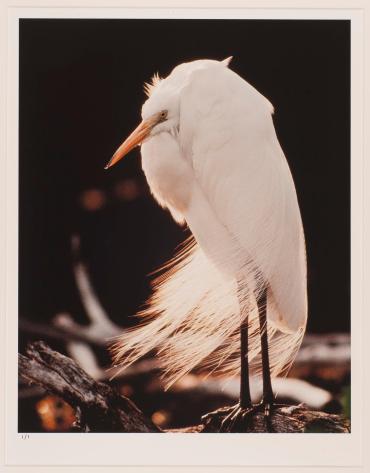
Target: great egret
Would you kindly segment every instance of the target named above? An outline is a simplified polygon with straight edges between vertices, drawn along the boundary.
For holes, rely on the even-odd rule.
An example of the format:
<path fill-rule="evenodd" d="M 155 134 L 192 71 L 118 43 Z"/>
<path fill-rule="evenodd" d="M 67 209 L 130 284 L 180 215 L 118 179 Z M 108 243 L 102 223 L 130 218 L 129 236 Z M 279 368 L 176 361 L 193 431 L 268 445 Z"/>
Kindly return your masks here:
<path fill-rule="evenodd" d="M 149 351 L 155 349 L 161 359 L 168 386 L 197 365 L 234 374 L 241 372 L 240 400 L 237 406 L 222 410 L 222 431 L 229 431 L 249 416 L 256 408 L 251 402 L 249 387 L 249 372 L 262 373 L 263 391 L 262 407 L 268 417 L 274 404 L 271 377 L 285 372 L 290 368 L 304 335 L 307 317 L 306 271 L 305 241 L 295 187 L 286 159 L 278 141 L 272 119 L 273 105 L 247 82 L 229 68 L 229 58 L 223 61 L 199 60 L 178 65 L 165 80 L 156 76 L 145 86 L 148 97 L 142 108 L 142 122 L 117 150 L 105 168 L 111 167 L 137 145 L 141 145 L 142 166 L 153 195 L 161 206 L 168 209 L 179 224 L 187 224 L 193 236 L 167 265 L 154 283 L 154 292 L 146 308 L 139 315 L 144 318 L 141 325 L 123 334 L 113 348 L 115 361 L 125 368 Z"/>

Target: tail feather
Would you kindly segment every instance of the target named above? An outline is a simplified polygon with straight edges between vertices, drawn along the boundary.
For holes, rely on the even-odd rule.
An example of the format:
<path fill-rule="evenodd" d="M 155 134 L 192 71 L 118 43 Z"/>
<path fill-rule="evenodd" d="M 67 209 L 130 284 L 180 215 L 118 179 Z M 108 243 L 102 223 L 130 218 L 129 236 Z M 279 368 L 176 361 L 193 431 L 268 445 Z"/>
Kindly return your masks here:
<path fill-rule="evenodd" d="M 137 326 L 127 330 L 116 340 L 111 349 L 115 363 L 119 365 L 121 371 L 152 350 L 156 351 L 161 363 L 166 388 L 195 367 L 205 367 L 211 372 L 226 373 L 230 375 L 238 375 L 240 368 L 240 347 L 239 329 L 241 320 L 236 281 L 224 277 L 204 254 L 193 238 L 189 238 L 173 260 L 162 268 L 163 272 L 153 282 L 153 294 L 144 310 L 138 313 L 141 323 Z M 268 303 L 267 310 L 270 363 L 272 376 L 286 373 L 294 360 L 304 335 L 305 326 L 293 333 L 284 333 L 274 324 L 274 320 L 278 320 L 272 294 L 268 292 Z M 257 374 L 261 371 L 259 320 L 256 300 L 252 293 L 247 301 L 249 310 L 244 313 L 248 315 L 249 335 L 249 358 L 251 371 Z"/>

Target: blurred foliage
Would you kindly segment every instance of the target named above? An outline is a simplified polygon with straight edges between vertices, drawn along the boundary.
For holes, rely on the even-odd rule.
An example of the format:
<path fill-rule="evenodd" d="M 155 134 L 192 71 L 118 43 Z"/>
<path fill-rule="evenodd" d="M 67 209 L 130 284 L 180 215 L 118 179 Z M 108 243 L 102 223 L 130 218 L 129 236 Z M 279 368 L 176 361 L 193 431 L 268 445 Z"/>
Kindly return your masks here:
<path fill-rule="evenodd" d="M 340 400 L 343 410 L 343 414 L 348 418 L 352 417 L 351 416 L 351 390 L 350 385 L 343 387 L 340 398 Z"/>

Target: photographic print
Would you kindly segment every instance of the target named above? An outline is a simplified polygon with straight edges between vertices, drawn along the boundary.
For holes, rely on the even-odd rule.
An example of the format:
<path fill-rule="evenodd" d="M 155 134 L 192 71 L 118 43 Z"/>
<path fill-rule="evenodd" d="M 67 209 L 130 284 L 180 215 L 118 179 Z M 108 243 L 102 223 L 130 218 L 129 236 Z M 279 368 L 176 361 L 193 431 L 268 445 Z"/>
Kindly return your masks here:
<path fill-rule="evenodd" d="M 20 351 L 19 432 L 155 432 L 179 430 L 189 432 L 350 432 L 350 21 L 343 20 L 186 20 L 20 19 L 19 32 L 20 46 L 19 151 L 19 347 Z"/>
<path fill-rule="evenodd" d="M 15 204 L 7 236 L 8 279 L 7 366 L 9 395 L 6 423 L 8 431 L 7 457 L 10 465 L 113 465 L 348 466 L 360 461 L 361 387 L 359 340 L 361 329 L 361 222 L 353 212 L 361 209 L 361 78 L 360 17 L 346 12 L 329 12 L 196 10 L 40 9 L 10 12 L 9 56 L 8 144 L 15 161 L 7 165 L 7 184 Z M 278 447 L 284 438 L 290 438 L 287 451 Z"/>

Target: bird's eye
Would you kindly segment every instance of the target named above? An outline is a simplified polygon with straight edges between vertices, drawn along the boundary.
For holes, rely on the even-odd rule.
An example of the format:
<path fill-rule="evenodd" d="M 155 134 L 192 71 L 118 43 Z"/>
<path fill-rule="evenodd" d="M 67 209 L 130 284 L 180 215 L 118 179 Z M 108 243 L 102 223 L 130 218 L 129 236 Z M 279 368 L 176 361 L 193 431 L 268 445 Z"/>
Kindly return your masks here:
<path fill-rule="evenodd" d="M 161 111 L 159 116 L 160 116 L 161 121 L 166 120 L 168 112 L 166 110 L 162 110 L 164 111 Z"/>

